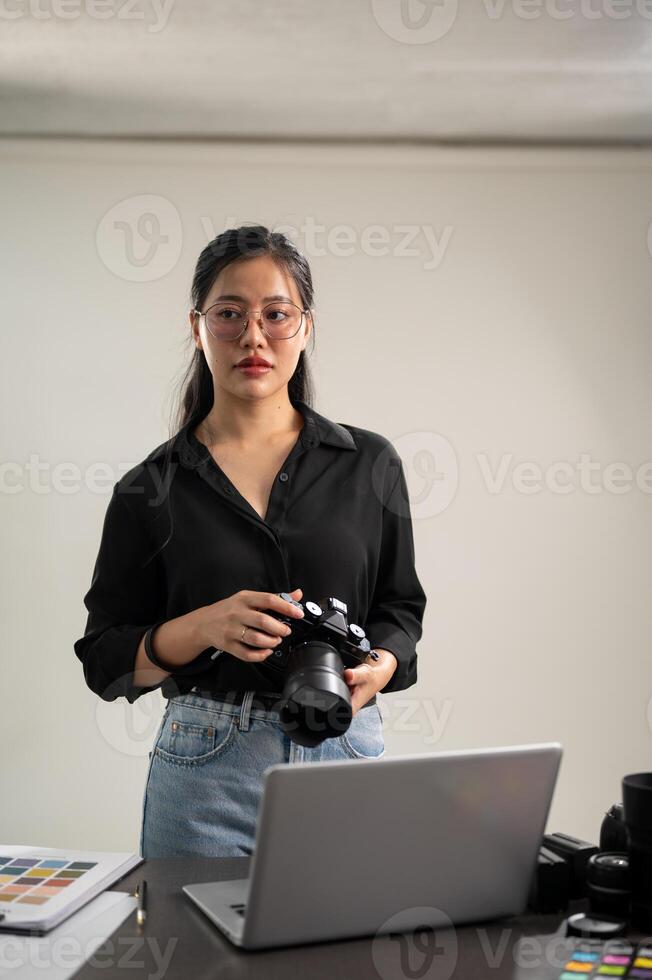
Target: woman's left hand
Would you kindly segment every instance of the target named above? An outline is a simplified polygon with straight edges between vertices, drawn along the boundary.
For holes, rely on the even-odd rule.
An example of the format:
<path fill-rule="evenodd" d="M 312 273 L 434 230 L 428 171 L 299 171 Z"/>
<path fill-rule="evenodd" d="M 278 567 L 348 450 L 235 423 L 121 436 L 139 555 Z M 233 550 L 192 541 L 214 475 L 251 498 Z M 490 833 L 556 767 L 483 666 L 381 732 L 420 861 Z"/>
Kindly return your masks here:
<path fill-rule="evenodd" d="M 353 717 L 361 707 L 375 694 L 387 684 L 398 666 L 398 661 L 395 655 L 389 651 L 382 648 L 373 648 L 380 656 L 379 661 L 367 660 L 354 668 L 345 668 L 344 673 L 344 679 L 350 691 L 352 713 Z"/>

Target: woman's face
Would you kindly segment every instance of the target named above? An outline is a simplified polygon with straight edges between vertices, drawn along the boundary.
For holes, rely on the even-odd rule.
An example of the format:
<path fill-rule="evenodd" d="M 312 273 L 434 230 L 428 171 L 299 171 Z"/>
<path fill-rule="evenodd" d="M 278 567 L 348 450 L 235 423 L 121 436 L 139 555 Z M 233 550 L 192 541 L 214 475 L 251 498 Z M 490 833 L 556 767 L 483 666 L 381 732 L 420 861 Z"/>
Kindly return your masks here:
<path fill-rule="evenodd" d="M 212 375 L 215 388 L 220 387 L 238 397 L 251 398 L 268 397 L 287 385 L 295 370 L 301 351 L 305 348 L 312 324 L 310 312 L 304 315 L 302 326 L 296 335 L 288 339 L 270 339 L 263 331 L 259 321 L 255 318 L 272 297 L 283 296 L 300 308 L 304 306 L 292 276 L 288 274 L 267 255 L 234 260 L 221 271 L 201 307 L 203 312 L 226 295 L 239 308 L 252 311 L 243 334 L 236 340 L 219 340 L 206 329 L 205 319 L 190 313 L 190 321 L 195 345 L 203 350 Z M 249 374 L 235 365 L 248 356 L 262 357 L 271 365 L 271 369 L 256 376 Z M 234 295 L 242 298 L 237 301 L 233 300 Z"/>

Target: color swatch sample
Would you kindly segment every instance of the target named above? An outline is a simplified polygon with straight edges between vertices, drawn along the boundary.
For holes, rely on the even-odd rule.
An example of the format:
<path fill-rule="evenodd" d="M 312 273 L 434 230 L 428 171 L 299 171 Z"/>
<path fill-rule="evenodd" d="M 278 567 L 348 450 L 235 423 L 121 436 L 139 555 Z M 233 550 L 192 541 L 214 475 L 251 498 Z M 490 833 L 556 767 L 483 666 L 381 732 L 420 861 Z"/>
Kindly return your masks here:
<path fill-rule="evenodd" d="M 610 940 L 603 943 L 589 943 L 579 946 L 570 956 L 559 976 L 559 980 L 576 980 L 580 977 L 601 978 L 614 977 L 652 980 L 652 947 L 648 945 L 638 944 L 624 940 Z"/>
<path fill-rule="evenodd" d="M 14 859 L 0 855 L 0 904 L 12 902 L 27 905 L 42 905 L 96 866 L 97 862 L 44 859 L 24 857 Z"/>

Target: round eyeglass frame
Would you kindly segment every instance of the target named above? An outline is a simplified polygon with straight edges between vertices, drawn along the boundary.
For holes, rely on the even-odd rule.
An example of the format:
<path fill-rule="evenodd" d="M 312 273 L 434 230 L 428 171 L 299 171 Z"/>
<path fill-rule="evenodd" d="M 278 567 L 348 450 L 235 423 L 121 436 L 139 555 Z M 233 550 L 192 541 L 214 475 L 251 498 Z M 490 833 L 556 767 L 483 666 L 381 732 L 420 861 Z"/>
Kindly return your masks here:
<path fill-rule="evenodd" d="M 271 336 L 266 329 L 262 321 L 262 317 L 264 310 L 270 306 L 274 306 L 278 305 L 278 301 L 266 304 L 260 311 L 260 315 L 256 317 L 263 332 L 270 340 L 284 340 L 291 339 L 297 335 L 304 323 L 304 317 L 306 313 L 310 312 L 311 308 L 309 307 L 302 309 L 293 303 L 283 305 L 293 305 L 301 314 L 301 321 L 296 331 L 290 336 L 281 338 Z M 206 313 L 216 305 L 223 305 L 219 302 L 211 305 L 207 310 L 203 312 L 193 308 L 192 312 L 196 314 L 200 317 L 204 317 L 204 323 L 208 331 L 215 339 L 222 340 L 226 338 L 216 337 L 207 325 L 206 317 Z M 257 311 L 249 310 L 245 310 L 243 319 L 244 325 L 239 333 L 230 340 L 239 340 L 246 330 L 248 326 L 249 318 L 249 314 Z"/>

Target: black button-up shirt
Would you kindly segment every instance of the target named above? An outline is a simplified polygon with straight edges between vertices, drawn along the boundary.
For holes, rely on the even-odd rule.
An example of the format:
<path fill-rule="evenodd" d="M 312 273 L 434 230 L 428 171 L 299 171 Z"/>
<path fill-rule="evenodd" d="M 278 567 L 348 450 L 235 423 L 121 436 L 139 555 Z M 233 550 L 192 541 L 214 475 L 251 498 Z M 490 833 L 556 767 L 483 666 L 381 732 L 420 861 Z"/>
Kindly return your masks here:
<path fill-rule="evenodd" d="M 152 688 L 133 685 L 133 667 L 139 643 L 148 628 L 245 590 L 279 592 L 301 587 L 303 602 L 333 596 L 347 603 L 349 621 L 362 626 L 372 646 L 390 650 L 398 659 L 397 669 L 381 693 L 409 688 L 417 679 L 416 643 L 421 637 L 426 597 L 416 573 L 412 527 L 406 483 L 400 457 L 389 440 L 373 431 L 333 422 L 302 402 L 292 401 L 305 419 L 300 434 L 275 478 L 264 520 L 240 492 L 193 433 L 196 423 L 188 423 L 171 439 L 161 444 L 116 483 L 107 508 L 91 585 L 83 600 L 88 612 L 85 634 L 73 644 L 89 687 L 107 702 L 124 695 L 131 704 L 141 695 L 159 687 L 166 698 L 192 689 L 281 691 L 282 677 L 276 685 L 254 665 L 212 646 Z"/>

